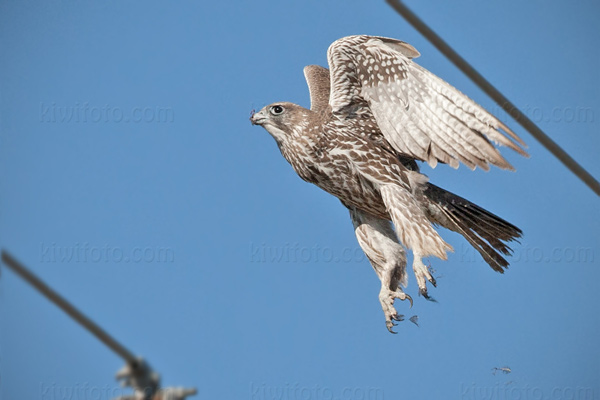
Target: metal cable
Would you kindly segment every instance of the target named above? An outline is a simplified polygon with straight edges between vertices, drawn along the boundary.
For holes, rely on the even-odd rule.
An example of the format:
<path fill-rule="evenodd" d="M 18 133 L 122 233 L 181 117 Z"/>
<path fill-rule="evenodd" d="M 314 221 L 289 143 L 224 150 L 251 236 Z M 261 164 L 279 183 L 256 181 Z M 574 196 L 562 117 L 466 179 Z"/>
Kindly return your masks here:
<path fill-rule="evenodd" d="M 399 0 L 385 0 L 388 4 L 404 18 L 456 66 L 510 115 L 538 141 L 591 189 L 600 197 L 600 183 L 557 144 L 489 82 L 480 74 L 417 16 Z"/>
<path fill-rule="evenodd" d="M 4 264 L 33 286 L 47 298 L 95 336 L 112 350 L 126 361 L 129 365 L 136 366 L 138 362 L 136 358 L 131 352 L 118 342 L 99 326 L 94 322 L 78 310 L 65 299 L 47 285 L 31 272 L 22 264 L 4 250 L 2 250 L 1 259 Z"/>

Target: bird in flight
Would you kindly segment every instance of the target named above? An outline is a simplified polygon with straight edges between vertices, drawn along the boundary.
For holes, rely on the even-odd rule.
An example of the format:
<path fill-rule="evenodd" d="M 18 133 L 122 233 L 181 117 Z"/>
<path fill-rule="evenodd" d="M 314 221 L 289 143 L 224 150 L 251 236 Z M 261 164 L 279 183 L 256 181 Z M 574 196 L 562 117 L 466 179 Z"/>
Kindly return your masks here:
<path fill-rule="evenodd" d="M 395 299 L 414 301 L 401 289 L 407 285 L 406 248 L 413 250 L 412 266 L 421 295 L 428 299 L 427 280 L 436 287 L 436 281 L 421 259 L 432 255 L 444 260 L 452 247 L 443 240 L 433 227 L 440 226 L 461 234 L 494 270 L 502 273 L 509 265 L 504 257 L 512 252 L 507 243 L 521 236 L 520 229 L 473 203 L 428 182 L 428 178 L 420 172 L 418 161 L 434 167 L 440 162 L 456 169 L 461 163 L 472 169 L 478 167 L 489 171 L 490 165 L 509 170 L 514 169 L 500 154 L 494 145 L 504 145 L 526 157 L 524 142 L 500 121 L 455 88 L 413 61 L 420 53 L 410 44 L 390 38 L 358 35 L 341 38 L 330 45 L 327 54 L 329 69 L 314 65 L 305 67 L 304 72 L 310 92 L 310 110 L 289 102 L 273 103 L 252 114 L 251 122 L 266 129 L 275 140 L 283 156 L 301 178 L 337 197 L 348 208 L 359 244 L 369 260 L 381 282 L 379 297 L 388 330 L 393 333 L 394 321 L 403 320 L 394 307 Z"/>
<path fill-rule="evenodd" d="M 492 372 L 494 376 L 497 372 L 501 372 L 505 374 L 508 374 L 512 372 L 511 368 L 507 366 L 503 367 L 496 367 L 492 368 Z"/>

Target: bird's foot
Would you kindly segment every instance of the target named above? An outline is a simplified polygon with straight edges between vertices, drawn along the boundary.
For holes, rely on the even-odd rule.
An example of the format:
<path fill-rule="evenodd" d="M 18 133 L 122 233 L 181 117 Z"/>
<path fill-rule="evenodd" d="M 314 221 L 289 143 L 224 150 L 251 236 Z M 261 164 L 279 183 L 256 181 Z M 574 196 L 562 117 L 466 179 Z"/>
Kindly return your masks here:
<path fill-rule="evenodd" d="M 415 256 L 413 264 L 413 269 L 419 288 L 419 292 L 425 299 L 436 302 L 436 300 L 429 296 L 426 283 L 428 281 L 435 287 L 437 287 L 437 283 L 431 272 L 430 267 L 425 266 L 420 257 Z"/>
<path fill-rule="evenodd" d="M 392 330 L 392 328 L 397 325 L 393 321 L 404 321 L 404 315 L 398 314 L 394 306 L 395 299 L 406 300 L 408 299 L 410 303 L 410 308 L 414 304 L 412 299 L 409 295 L 405 293 L 399 288 L 395 291 L 393 291 L 386 287 L 382 287 L 379 295 L 379 299 L 385 316 L 386 322 L 386 327 L 390 333 L 397 333 Z"/>

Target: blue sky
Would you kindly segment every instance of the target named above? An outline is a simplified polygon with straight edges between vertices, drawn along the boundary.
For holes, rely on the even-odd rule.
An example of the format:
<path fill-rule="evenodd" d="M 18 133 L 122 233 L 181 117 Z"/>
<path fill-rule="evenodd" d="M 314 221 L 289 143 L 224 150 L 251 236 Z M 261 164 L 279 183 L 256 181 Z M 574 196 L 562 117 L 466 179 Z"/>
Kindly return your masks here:
<path fill-rule="evenodd" d="M 600 317 L 596 285 L 600 277 L 600 236 L 598 198 L 571 174 L 382 1 L 230 2 L 12 2 L 0 4 L 0 244 L 134 352 L 144 356 L 162 376 L 163 385 L 198 386 L 198 399 L 266 399 L 278 391 L 289 399 L 429 398 L 600 398 Z M 423 168 L 433 182 L 479 204 L 521 227 L 525 233 L 506 275 L 493 273 L 458 234 L 441 233 L 457 251 L 446 261 L 430 260 L 439 277 L 434 304 L 419 297 L 412 272 L 407 290 L 416 300 L 412 311 L 397 303 L 400 313 L 419 316 L 419 328 L 407 321 L 397 326 L 398 336 L 387 333 L 378 299 L 379 281 L 358 248 L 346 210 L 331 196 L 300 180 L 281 156 L 271 136 L 247 121 L 251 110 L 282 99 L 309 106 L 302 68 L 308 64 L 326 65 L 326 47 L 338 37 L 362 33 L 399 38 L 412 44 L 423 54 L 417 61 L 499 115 L 529 144 L 530 160 L 504 150 L 517 172 L 453 170 L 447 167 Z M 406 3 L 597 178 L 600 174 L 597 155 L 600 144 L 600 32 L 597 25 L 598 1 L 428 1 Z M 113 377 L 123 361 L 3 266 L 0 278 L 0 396 L 4 399 L 106 398 L 119 392 Z M 492 375 L 492 367 L 511 366 L 513 373 Z"/>

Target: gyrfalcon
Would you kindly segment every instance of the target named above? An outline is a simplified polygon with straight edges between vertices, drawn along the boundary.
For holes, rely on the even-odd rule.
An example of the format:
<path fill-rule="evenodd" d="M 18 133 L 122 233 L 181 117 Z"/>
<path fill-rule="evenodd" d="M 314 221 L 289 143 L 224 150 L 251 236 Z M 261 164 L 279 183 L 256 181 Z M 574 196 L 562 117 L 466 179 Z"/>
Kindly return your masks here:
<path fill-rule="evenodd" d="M 503 256 L 512 252 L 507 243 L 521 236 L 520 229 L 471 202 L 431 184 L 420 171 L 417 162 L 427 162 L 432 168 L 441 162 L 457 169 L 460 163 L 472 169 L 479 167 L 487 171 L 490 165 L 512 170 L 512 166 L 503 158 L 492 143 L 507 146 L 525 157 L 524 142 L 504 124 L 462 93 L 412 60 L 420 55 L 414 47 L 402 41 L 382 37 L 359 35 L 338 39 L 328 49 L 328 69 L 313 64 L 303 69 L 310 90 L 311 110 L 288 102 L 272 103 L 250 117 L 252 124 L 263 126 L 274 138 L 282 154 L 301 178 L 338 197 L 349 210 L 358 241 L 381 281 L 380 299 L 389 332 L 402 317 L 394 308 L 395 299 L 414 301 L 401 289 L 407 285 L 405 246 L 413 252 L 413 268 L 421 295 L 428 299 L 426 280 L 436 286 L 436 281 L 421 259 L 432 255 L 444 260 L 453 248 L 441 238 L 433 226 L 441 226 L 461 234 L 494 270 L 502 273 L 509 264 Z"/>

